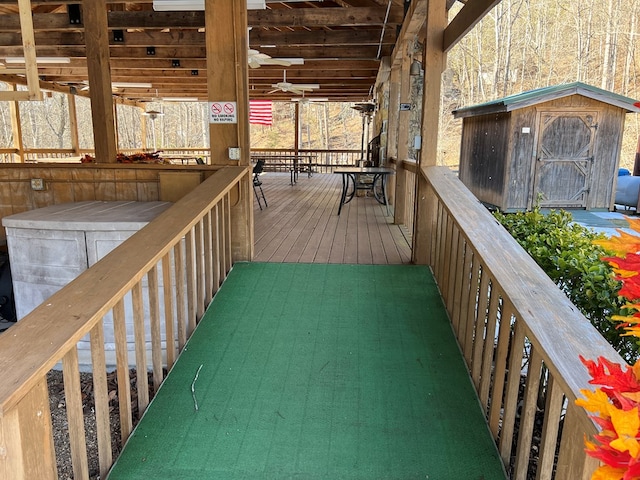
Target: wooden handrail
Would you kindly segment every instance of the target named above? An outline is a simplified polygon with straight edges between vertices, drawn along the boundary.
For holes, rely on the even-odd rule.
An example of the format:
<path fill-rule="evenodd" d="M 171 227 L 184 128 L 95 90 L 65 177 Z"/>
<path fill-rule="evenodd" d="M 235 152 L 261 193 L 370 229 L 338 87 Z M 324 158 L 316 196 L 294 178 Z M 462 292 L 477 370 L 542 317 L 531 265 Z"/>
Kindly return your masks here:
<path fill-rule="evenodd" d="M 506 467 L 514 479 L 524 479 L 529 468 L 529 457 L 538 399 L 538 388 L 542 384 L 546 400 L 543 431 L 538 464 L 540 478 L 547 478 L 555 464 L 557 479 L 587 478 L 598 462 L 586 456 L 582 443 L 583 435 L 596 433 L 596 427 L 583 409 L 574 406 L 581 389 L 591 389 L 588 373 L 578 356 L 594 359 L 602 355 L 614 362 L 625 363 L 614 349 L 576 308 L 511 236 L 464 186 L 453 172 L 445 167 L 428 167 L 421 172 L 427 183 L 423 196 L 428 213 L 429 244 L 427 248 L 434 274 L 490 426 Z M 561 440 L 556 438 L 561 420 L 564 424 Z M 518 421 L 520 430 L 519 438 L 512 439 Z M 560 445 L 559 459 L 555 460 L 556 443 Z M 516 455 L 512 458 L 512 449 L 515 444 Z M 520 387 L 524 378 L 526 390 Z"/>
<path fill-rule="evenodd" d="M 213 295 L 232 266 L 231 206 L 237 201 L 240 183 L 249 181 L 250 167 L 224 167 L 47 300 L 0 337 L 0 452 L 0 477 L 14 479 L 55 478 L 55 465 L 51 435 L 51 419 L 48 411 L 46 375 L 61 360 L 63 365 L 69 424 L 78 427 L 69 430 L 75 478 L 87 478 L 85 437 L 82 422 L 77 343 L 89 333 L 91 342 L 91 361 L 94 373 L 95 407 L 98 430 L 101 475 L 105 475 L 112 463 L 106 387 L 106 366 L 103 327 L 105 316 L 112 313 L 122 441 L 126 440 L 132 429 L 131 394 L 129 390 L 129 366 L 132 361 L 127 352 L 127 336 L 125 324 L 125 297 L 130 291 L 135 335 L 135 364 L 138 370 L 138 389 L 147 389 L 146 360 L 144 330 L 145 316 L 142 302 L 148 301 L 150 310 L 151 364 L 155 389 L 163 378 L 162 363 L 165 354 L 168 369 L 173 362 L 176 343 L 181 350 Z M 138 399 L 139 413 L 143 412 L 149 402 L 142 393 Z M 148 284 L 147 300 L 143 300 L 142 281 Z M 166 331 L 166 346 L 162 346 L 161 337 Z M 161 332 L 161 321 L 166 330 Z"/>

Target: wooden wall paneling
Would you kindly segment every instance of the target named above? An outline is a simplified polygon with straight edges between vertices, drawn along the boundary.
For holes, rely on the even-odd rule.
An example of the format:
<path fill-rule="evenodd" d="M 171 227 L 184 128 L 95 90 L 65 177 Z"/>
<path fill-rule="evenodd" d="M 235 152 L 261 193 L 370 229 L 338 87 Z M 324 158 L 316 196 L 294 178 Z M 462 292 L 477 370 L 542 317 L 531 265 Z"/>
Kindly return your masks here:
<path fill-rule="evenodd" d="M 133 201 L 138 199 L 138 191 L 136 182 L 137 178 L 136 172 L 135 170 L 123 168 L 123 169 L 117 171 L 116 182 L 116 196 L 117 200 L 129 200 Z"/>
<path fill-rule="evenodd" d="M 148 201 L 157 200 L 159 197 L 158 172 L 154 170 L 140 169 L 135 170 L 136 175 L 137 197 L 137 201 Z"/>
<path fill-rule="evenodd" d="M 73 182 L 74 198 L 76 202 L 96 200 L 95 183 L 95 169 L 78 167 L 79 168 L 72 168 L 71 171 Z"/>
<path fill-rule="evenodd" d="M 50 183 L 48 183 L 47 188 L 51 190 L 53 196 L 52 200 L 54 204 L 67 203 L 74 202 L 75 200 L 74 189 L 71 171 L 67 169 L 56 169 L 51 171 L 56 173 L 53 175 Z"/>
<path fill-rule="evenodd" d="M 31 169 L 22 169 L 15 171 L 16 175 L 9 180 L 10 200 L 13 206 L 13 213 L 19 213 L 33 208 L 32 197 L 32 192 L 30 184 L 30 179 L 33 174 Z"/>
<path fill-rule="evenodd" d="M 95 182 L 96 180 L 95 190 L 97 199 L 105 201 L 114 201 L 118 200 L 117 195 L 116 178 L 117 170 L 99 168 L 95 170 Z"/>

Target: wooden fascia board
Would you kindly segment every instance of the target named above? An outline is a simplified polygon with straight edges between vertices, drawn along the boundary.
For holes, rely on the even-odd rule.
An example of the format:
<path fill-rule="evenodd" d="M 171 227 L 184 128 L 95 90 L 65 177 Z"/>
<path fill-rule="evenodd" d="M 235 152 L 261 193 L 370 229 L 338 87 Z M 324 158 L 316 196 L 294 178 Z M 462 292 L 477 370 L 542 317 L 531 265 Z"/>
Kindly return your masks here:
<path fill-rule="evenodd" d="M 445 28 L 443 44 L 443 51 L 447 52 L 469 32 L 494 6 L 498 4 L 501 0 L 468 0 L 464 6 Z"/>
<path fill-rule="evenodd" d="M 402 62 L 403 44 L 407 42 L 412 42 L 418 35 L 426 20 L 428 4 L 428 0 L 413 0 L 407 12 L 391 56 L 391 66 L 398 68 Z M 430 0 L 433 1 L 443 1 L 441 0 Z"/>

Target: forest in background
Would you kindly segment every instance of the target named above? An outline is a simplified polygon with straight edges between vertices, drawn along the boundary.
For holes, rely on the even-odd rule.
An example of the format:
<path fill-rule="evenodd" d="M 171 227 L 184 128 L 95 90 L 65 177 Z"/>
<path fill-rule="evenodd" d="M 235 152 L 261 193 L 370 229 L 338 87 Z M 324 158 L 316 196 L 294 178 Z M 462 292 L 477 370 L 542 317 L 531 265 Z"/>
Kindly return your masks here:
<path fill-rule="evenodd" d="M 443 75 L 439 153 L 439 163 L 457 166 L 459 156 L 461 121 L 453 119 L 452 110 L 537 88 L 579 81 L 639 100 L 639 58 L 634 42 L 640 33 L 638 18 L 640 3 L 636 0 L 586 0 L 570 4 L 556 0 L 503 0 L 447 55 L 447 69 Z M 349 104 L 326 103 L 309 103 L 300 106 L 301 120 L 300 148 L 361 148 L 362 118 Z M 204 103 L 148 104 L 147 109 L 162 110 L 164 115 L 149 123 L 147 146 L 160 148 L 201 147 L 208 144 L 206 107 Z M 26 147 L 70 148 L 67 101 L 64 95 L 53 94 L 42 102 L 20 102 L 24 143 Z M 274 124 L 270 127 L 251 125 L 251 143 L 253 148 L 292 148 L 294 140 L 294 104 L 274 103 Z M 141 147 L 141 110 L 132 107 L 118 106 L 119 148 L 134 149 Z M 632 168 L 640 127 L 639 114 L 628 114 L 626 122 L 620 166 Z M 77 97 L 80 148 L 92 148 L 93 142 L 88 98 Z M 13 143 L 8 102 L 0 102 L 0 148 L 12 147 Z M 458 3 L 451 11 L 452 16 L 462 6 Z M 370 138 L 379 132 L 371 132 Z"/>

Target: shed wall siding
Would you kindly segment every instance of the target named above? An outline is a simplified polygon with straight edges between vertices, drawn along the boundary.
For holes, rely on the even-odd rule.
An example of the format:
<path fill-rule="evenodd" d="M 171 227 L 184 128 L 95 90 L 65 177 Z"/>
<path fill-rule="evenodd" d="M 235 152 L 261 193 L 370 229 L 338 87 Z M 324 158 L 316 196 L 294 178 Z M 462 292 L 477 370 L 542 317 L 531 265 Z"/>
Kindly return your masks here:
<path fill-rule="evenodd" d="M 509 135 L 511 147 L 507 181 L 505 191 L 505 209 L 512 209 L 523 210 L 529 208 L 531 204 L 533 183 L 533 163 L 535 162 L 534 153 L 536 138 L 536 111 L 534 107 L 524 109 L 511 112 L 511 129 Z M 529 133 L 522 133 L 525 128 L 529 128 Z"/>
<path fill-rule="evenodd" d="M 501 207 L 504 201 L 505 172 L 508 160 L 508 133 L 510 113 L 500 113 L 467 118 L 463 122 L 463 130 L 461 150 L 460 179 L 482 202 Z"/>
<path fill-rule="evenodd" d="M 600 116 L 594 152 L 594 161 L 593 180 L 589 198 L 589 209 L 613 209 L 614 198 L 621 152 L 622 138 L 626 112 L 618 107 L 603 105 L 603 112 Z"/>

